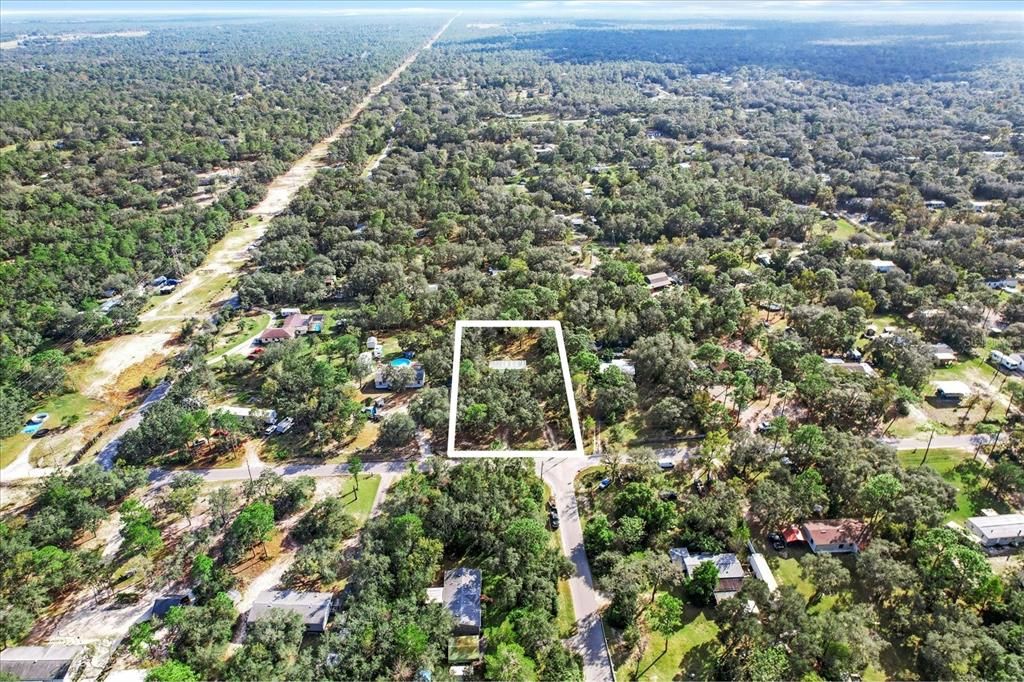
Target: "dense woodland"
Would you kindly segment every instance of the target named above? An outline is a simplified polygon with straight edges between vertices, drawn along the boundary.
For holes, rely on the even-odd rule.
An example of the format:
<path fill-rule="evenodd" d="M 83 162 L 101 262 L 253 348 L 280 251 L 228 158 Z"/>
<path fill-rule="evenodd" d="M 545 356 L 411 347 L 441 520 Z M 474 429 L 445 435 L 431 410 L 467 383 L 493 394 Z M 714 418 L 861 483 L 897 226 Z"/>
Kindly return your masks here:
<path fill-rule="evenodd" d="M 236 219 L 263 197 L 266 183 L 337 126 L 366 91 L 430 33 L 430 26 L 378 20 L 342 23 L 263 22 L 232 25 L 161 26 L 142 37 L 112 37 L 5 50 L 0 72 L 5 87 L 0 103 L 0 284 L 0 343 L 4 360 L 0 372 L 0 433 L 8 436 L 32 401 L 64 389 L 60 365 L 79 348 L 71 342 L 89 342 L 133 329 L 144 298 L 138 287 L 159 275 L 179 277 L 191 271 Z M 104 313 L 97 302 L 115 294 L 124 296 L 122 304 Z"/>
<path fill-rule="evenodd" d="M 949 27 L 761 24 L 726 29 L 644 24 L 505 22 L 484 28 L 461 19 L 366 111 L 330 151 L 329 163 L 270 226 L 238 285 L 240 311 L 298 306 L 330 315 L 332 329 L 208 365 L 217 331 L 189 328 L 188 347 L 171 362 L 172 389 L 123 440 L 113 474 L 86 468 L 48 478 L 24 517 L 1 527 L 5 567 L 0 644 L 20 640 L 47 605 L 74 586 L 61 570 L 97 559 L 70 546 L 119 503 L 124 547 L 117 560 L 147 556 L 161 579 L 191 585 L 198 598 L 157 623 L 166 644 L 152 648 L 145 630 L 132 635 L 155 663 L 150 679 L 414 679 L 422 669 L 444 678 L 449 617 L 422 597 L 444 566 L 477 566 L 485 575 L 485 679 L 579 679 L 579 663 L 555 630 L 559 582 L 571 569 L 544 526 L 545 487 L 530 466 L 499 460 L 453 465 L 436 458 L 400 478 L 360 533 L 358 557 L 344 550 L 358 528 L 334 497 L 314 502 L 312 479 L 259 476 L 235 499 L 224 488 L 208 494 L 206 519 L 166 556 L 158 517 L 132 495 L 139 466 L 189 466 L 199 436 L 227 452 L 260 435 L 264 424 L 219 412 L 212 405 L 237 398 L 294 418 L 294 429 L 274 456 L 321 462 L 366 431 L 366 338 L 373 334 L 423 365 L 428 386 L 388 396 L 408 407 L 385 416 L 368 454 L 389 460 L 409 456 L 418 431 L 443 455 L 456 319 L 560 319 L 588 449 L 601 443 L 601 465 L 577 481 L 587 553 L 597 585 L 611 600 L 604 616 L 617 661 L 642 662 L 652 635 L 669 637 L 697 612 L 716 628 L 683 673 L 707 679 L 847 679 L 870 672 L 907 679 L 1019 679 L 1024 677 L 1024 592 L 1014 570 L 996 571 L 982 549 L 946 524 L 961 492 L 928 465 L 910 467 L 880 437 L 894 423 L 926 410 L 935 343 L 947 344 L 965 363 L 1024 348 L 1024 296 L 988 284 L 1020 275 L 1024 258 L 1024 59 L 1018 32 L 995 24 Z M 146 37 L 52 46 L 5 59 L 3 186 L 4 371 L 0 407 L 15 427 L 32 401 L 63 382 L 67 343 L 131 329 L 141 300 L 106 316 L 93 311 L 104 287 L 126 292 L 148 275 L 187 272 L 285 164 L 333 126 L 370 82 L 437 27 L 407 25 L 395 40 L 380 40 L 385 24 L 297 27 L 238 25 L 211 41 L 208 27 L 155 31 Z M 872 543 L 850 560 L 807 554 L 797 572 L 813 593 L 747 580 L 738 597 L 713 607 L 714 572 L 685 576 L 667 561 L 668 548 L 744 553 L 768 533 L 811 518 L 863 518 Z M 540 341 L 526 380 L 483 369 L 495 349 L 471 337 L 463 347 L 458 415 L 478 443 L 533 439 L 546 423 L 565 428 L 561 369 L 549 340 Z M 300 625 L 283 617 L 251 631 L 243 647 L 225 656 L 235 620 L 233 567 L 271 538 L 283 522 L 299 549 L 285 586 L 329 589 L 345 580 L 340 612 L 326 635 L 303 645 Z M 1000 434 L 962 468 L 980 497 L 1001 508 L 1020 508 L 1024 494 L 1024 383 L 1005 378 L 965 433 Z M 187 520 L 200 495 L 197 481 L 180 472 L 161 497 L 161 515 Z M 242 169 L 238 180 L 206 206 L 192 200 L 197 174 L 225 166 Z M 688 443 L 686 462 L 663 474 L 653 447 Z M 85 58 L 92 60 L 81 98 L 59 98 Z M 875 369 L 867 373 L 832 362 L 855 351 Z M 661 271 L 673 282 L 654 293 L 644 277 Z M 759 425 L 749 417 L 755 408 L 777 415 Z"/>

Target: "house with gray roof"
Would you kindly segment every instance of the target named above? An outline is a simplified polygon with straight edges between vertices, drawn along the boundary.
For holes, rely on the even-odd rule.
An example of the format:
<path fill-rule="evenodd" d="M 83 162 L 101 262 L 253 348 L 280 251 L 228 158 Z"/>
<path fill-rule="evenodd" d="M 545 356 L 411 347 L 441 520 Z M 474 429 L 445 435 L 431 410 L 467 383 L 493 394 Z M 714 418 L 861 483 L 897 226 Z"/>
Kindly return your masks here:
<path fill-rule="evenodd" d="M 252 623 L 267 617 L 273 609 L 279 609 L 299 614 L 303 621 L 307 632 L 314 633 L 320 633 L 324 632 L 331 612 L 333 593 L 325 592 L 306 592 L 291 590 L 282 591 L 264 591 L 258 595 L 248 614 L 247 622 Z"/>
<path fill-rule="evenodd" d="M 458 568 L 445 572 L 442 596 L 443 602 L 455 620 L 453 635 L 460 636 L 481 634 L 482 620 L 481 602 L 482 582 L 482 572 L 478 569 Z"/>
<path fill-rule="evenodd" d="M 7 648 L 0 652 L 0 672 L 26 682 L 37 682 L 68 681 L 72 679 L 78 667 L 78 658 L 83 648 L 78 646 L 46 645 L 48 646 L 27 646 Z"/>

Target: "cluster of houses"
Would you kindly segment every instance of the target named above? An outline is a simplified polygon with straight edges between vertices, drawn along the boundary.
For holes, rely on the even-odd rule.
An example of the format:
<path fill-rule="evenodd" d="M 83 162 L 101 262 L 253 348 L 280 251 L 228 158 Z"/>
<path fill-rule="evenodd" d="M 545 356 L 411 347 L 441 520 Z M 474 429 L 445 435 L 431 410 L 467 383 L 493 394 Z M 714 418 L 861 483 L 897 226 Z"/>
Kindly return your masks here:
<path fill-rule="evenodd" d="M 280 315 L 284 318 L 281 326 L 269 328 L 263 331 L 258 340 L 262 345 L 291 340 L 308 333 L 321 333 L 324 323 L 324 315 L 318 314 L 304 315 L 299 308 L 281 308 Z"/>
<path fill-rule="evenodd" d="M 454 624 L 449 643 L 449 662 L 452 666 L 451 675 L 465 676 L 481 656 L 482 614 L 481 602 L 482 572 L 472 568 L 458 568 L 445 572 L 443 586 L 427 589 L 427 601 L 442 604 L 452 615 Z M 69 682 L 78 677 L 87 658 L 85 647 L 50 644 L 43 646 L 11 647 L 0 652 L 0 673 L 22 681 Z M 267 590 L 258 595 L 245 617 L 246 626 L 269 617 L 275 609 L 298 614 L 308 636 L 324 633 L 336 604 L 334 593 L 291 590 Z M 170 594 L 155 600 L 143 619 L 162 618 L 175 606 L 188 605 L 191 601 L 190 594 Z M 241 596 L 232 591 L 236 600 Z"/>
<path fill-rule="evenodd" d="M 787 529 L 781 535 L 787 544 L 806 543 L 812 552 L 834 554 L 858 552 L 865 547 L 868 539 L 868 528 L 865 522 L 855 519 L 813 520 Z M 670 562 L 682 569 L 687 577 L 691 577 L 698 566 L 706 562 L 714 563 L 718 571 L 718 581 L 714 590 L 715 603 L 719 603 L 736 595 L 750 576 L 736 553 L 692 553 L 686 548 L 673 548 L 668 551 Z M 765 555 L 755 551 L 751 543 L 748 564 L 753 577 L 765 583 L 771 593 L 779 588 Z"/>

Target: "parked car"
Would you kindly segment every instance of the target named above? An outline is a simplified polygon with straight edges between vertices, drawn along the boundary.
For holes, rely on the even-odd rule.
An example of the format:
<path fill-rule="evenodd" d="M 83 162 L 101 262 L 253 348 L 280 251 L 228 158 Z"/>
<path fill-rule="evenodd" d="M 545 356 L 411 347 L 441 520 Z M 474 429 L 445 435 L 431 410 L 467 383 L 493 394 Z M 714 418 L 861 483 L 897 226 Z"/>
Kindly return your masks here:
<path fill-rule="evenodd" d="M 611 478 L 604 478 L 599 482 L 598 486 L 598 490 L 603 490 L 610 486 L 611 482 Z"/>
<path fill-rule="evenodd" d="M 28 424 L 40 424 L 46 421 L 50 414 L 43 412 L 33 415 L 29 420 Z"/>
<path fill-rule="evenodd" d="M 660 469 L 667 472 L 673 470 L 675 467 L 675 463 L 669 458 L 663 458 L 658 461 L 658 465 Z"/>
<path fill-rule="evenodd" d="M 757 432 L 762 434 L 767 432 L 771 427 L 771 423 L 768 421 L 762 421 L 757 428 Z"/>
<path fill-rule="evenodd" d="M 557 530 L 560 524 L 559 519 L 557 512 L 553 511 L 549 513 L 549 523 L 552 530 Z"/>
<path fill-rule="evenodd" d="M 678 495 L 675 491 L 669 490 L 662 490 L 659 494 L 659 498 L 664 501 L 674 501 L 678 499 Z"/>
<path fill-rule="evenodd" d="M 786 544 L 782 537 L 779 533 L 772 532 L 767 535 L 767 539 L 773 549 L 777 551 L 781 551 L 785 549 Z"/>
<path fill-rule="evenodd" d="M 276 424 L 271 424 L 265 428 L 265 435 L 269 436 L 274 434 L 276 430 Z"/>

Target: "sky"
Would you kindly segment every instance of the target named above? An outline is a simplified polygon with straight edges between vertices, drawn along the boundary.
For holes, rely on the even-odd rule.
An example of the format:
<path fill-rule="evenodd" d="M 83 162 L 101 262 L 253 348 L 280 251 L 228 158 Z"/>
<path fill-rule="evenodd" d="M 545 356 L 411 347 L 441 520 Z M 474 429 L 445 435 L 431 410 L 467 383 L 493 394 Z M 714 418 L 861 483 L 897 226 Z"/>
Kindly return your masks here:
<path fill-rule="evenodd" d="M 474 16 L 542 16 L 576 18 L 735 18 L 835 19 L 900 18 L 934 21 L 943 18 L 959 21 L 996 17 L 1018 22 L 1024 32 L 1024 0 L 959 0 L 937 1 L 913 0 L 627 0 L 293 0 L 1 0 L 0 17 L 69 19 L 90 17 L 119 18 L 186 16 L 316 16 L 329 15 L 462 13 Z"/>

